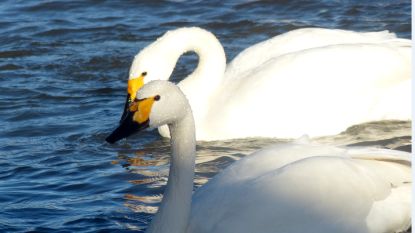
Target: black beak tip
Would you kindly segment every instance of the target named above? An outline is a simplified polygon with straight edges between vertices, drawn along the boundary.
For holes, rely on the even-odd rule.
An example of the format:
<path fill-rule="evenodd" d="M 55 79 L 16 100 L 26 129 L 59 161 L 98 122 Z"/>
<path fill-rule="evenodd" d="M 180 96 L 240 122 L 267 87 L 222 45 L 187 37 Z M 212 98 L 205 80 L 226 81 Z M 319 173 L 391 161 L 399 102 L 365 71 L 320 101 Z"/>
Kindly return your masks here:
<path fill-rule="evenodd" d="M 104 140 L 111 144 L 113 144 L 118 141 L 130 135 L 132 130 L 130 130 L 132 129 L 127 127 L 130 125 L 124 126 L 126 125 L 121 125 L 116 129 Z"/>
<path fill-rule="evenodd" d="M 109 135 L 110 136 L 106 137 L 105 141 L 111 144 L 114 144 L 117 140 L 111 135 L 113 134 Z"/>
<path fill-rule="evenodd" d="M 131 118 L 132 118 L 131 114 L 129 114 L 120 126 L 116 129 L 105 139 L 108 143 L 113 144 L 118 141 L 131 135 L 148 127 L 149 125 L 149 121 L 144 122 L 141 124 L 139 124 L 135 122 L 133 122 Z"/>

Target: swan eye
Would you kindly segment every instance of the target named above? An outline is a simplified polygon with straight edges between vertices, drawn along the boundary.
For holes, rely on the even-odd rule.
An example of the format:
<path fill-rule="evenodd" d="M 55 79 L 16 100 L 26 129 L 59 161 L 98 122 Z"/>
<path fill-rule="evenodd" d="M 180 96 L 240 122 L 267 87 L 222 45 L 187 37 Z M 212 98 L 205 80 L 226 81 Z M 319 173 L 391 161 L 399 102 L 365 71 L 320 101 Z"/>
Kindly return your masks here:
<path fill-rule="evenodd" d="M 143 77 L 147 75 L 147 72 L 144 72 L 141 74 Z"/>
<path fill-rule="evenodd" d="M 154 100 L 157 101 L 161 100 L 160 99 L 160 95 L 156 95 L 155 97 L 154 95 Z"/>

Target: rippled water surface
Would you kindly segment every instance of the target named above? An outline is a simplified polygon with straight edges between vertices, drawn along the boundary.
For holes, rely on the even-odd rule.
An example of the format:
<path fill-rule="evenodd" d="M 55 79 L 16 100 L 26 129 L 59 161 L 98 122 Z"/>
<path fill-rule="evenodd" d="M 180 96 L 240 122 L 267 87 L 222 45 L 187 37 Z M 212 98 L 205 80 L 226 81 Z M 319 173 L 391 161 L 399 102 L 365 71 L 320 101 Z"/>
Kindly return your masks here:
<path fill-rule="evenodd" d="M 0 207 L 0 232 L 96 232 L 100 231 L 127 232 L 144 230 L 157 208 L 167 177 L 169 153 L 169 141 L 161 139 L 155 131 L 146 132 L 115 145 L 106 144 L 103 139 L 117 125 L 123 105 L 128 69 L 133 57 L 139 50 L 167 30 L 183 26 L 201 26 L 216 34 L 224 46 L 229 60 L 244 48 L 255 43 L 290 30 L 303 27 L 323 27 L 368 31 L 389 30 L 404 38 L 411 38 L 410 1 L 211 1 L 103 1 L 99 0 L 81 1 L 25 1 L 5 0 L 0 3 Z M 342 145 L 366 145 L 410 150 L 411 122 L 386 121 L 354 126 L 339 135 L 315 139 L 320 142 Z M 198 143 L 197 172 L 195 182 L 196 188 L 234 161 L 261 147 L 287 139 L 247 139 L 218 142 Z M 180 80 L 195 67 L 197 60 L 193 54 L 181 59 L 174 73 L 175 80 Z"/>

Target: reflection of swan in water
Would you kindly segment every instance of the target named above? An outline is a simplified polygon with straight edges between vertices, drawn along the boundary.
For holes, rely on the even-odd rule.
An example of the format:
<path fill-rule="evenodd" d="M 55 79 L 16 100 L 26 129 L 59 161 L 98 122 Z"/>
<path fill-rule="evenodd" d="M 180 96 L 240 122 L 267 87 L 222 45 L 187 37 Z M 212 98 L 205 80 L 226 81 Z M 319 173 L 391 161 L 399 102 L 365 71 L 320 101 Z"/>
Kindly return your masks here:
<path fill-rule="evenodd" d="M 314 28 L 299 29 L 278 36 L 250 47 L 241 52 L 227 67 L 223 48 L 214 35 L 201 28 L 182 28 L 168 32 L 137 54 L 130 69 L 128 93 L 133 100 L 136 92 L 143 84 L 156 79 L 168 80 L 178 59 L 184 52 L 193 51 L 199 56 L 199 63 L 195 71 L 178 84 L 188 98 L 195 117 L 197 140 L 218 140 L 249 137 L 298 137 L 304 134 L 316 136 L 337 134 L 352 125 L 370 121 L 389 119 L 410 119 L 410 78 L 411 64 L 410 60 L 411 46 L 410 40 L 396 38 L 394 34 L 383 32 L 361 33 L 350 31 Z M 168 136 L 168 130 L 166 125 L 159 130 L 163 136 Z"/>
<path fill-rule="evenodd" d="M 191 109 L 183 93 L 174 85 L 165 81 L 153 81 L 144 86 L 138 94 L 137 100 L 131 105 L 122 123 L 106 140 L 112 143 L 148 127 L 157 127 L 166 123 L 171 133 L 171 144 L 172 155 L 168 182 L 160 208 L 146 232 L 272 232 L 278 231 L 288 233 L 316 232 L 320 233 L 345 232 L 375 233 L 379 232 L 397 232 L 405 230 L 410 226 L 411 216 L 411 162 L 409 153 L 391 150 L 368 148 L 343 148 L 310 144 L 290 143 L 274 146 L 257 152 L 234 163 L 213 178 L 192 195 L 196 144 L 194 122 Z"/>

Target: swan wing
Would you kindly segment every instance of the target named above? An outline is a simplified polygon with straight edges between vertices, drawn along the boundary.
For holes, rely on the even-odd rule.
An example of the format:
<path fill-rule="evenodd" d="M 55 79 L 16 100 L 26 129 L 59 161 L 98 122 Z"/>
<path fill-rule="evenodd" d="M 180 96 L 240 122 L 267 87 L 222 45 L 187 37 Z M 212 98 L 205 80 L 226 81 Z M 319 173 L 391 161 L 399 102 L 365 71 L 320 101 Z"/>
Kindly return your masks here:
<path fill-rule="evenodd" d="M 288 54 L 269 61 L 254 69 L 250 70 L 238 77 L 223 83 L 216 93 L 211 102 L 220 104 L 210 106 L 208 114 L 209 120 L 205 125 L 206 135 L 217 134 L 224 138 L 247 137 L 261 136 L 266 137 L 297 137 L 304 134 L 312 136 L 317 136 L 337 134 L 352 125 L 370 121 L 389 119 L 397 119 L 406 120 L 411 118 L 411 78 L 411 46 L 397 42 L 396 46 L 389 44 L 351 44 L 335 45 L 311 49 Z"/>
<path fill-rule="evenodd" d="M 322 147 L 322 153 L 318 153 L 317 147 L 297 145 L 292 154 L 287 147 L 275 147 L 251 156 L 256 160 L 242 161 L 224 170 L 224 174 L 229 176 L 218 175 L 195 193 L 193 198 L 191 219 L 188 232 L 255 232 L 259 229 L 263 232 L 283 232 L 290 233 L 298 232 L 396 232 L 408 228 L 410 223 L 411 190 L 410 159 L 408 153 L 377 149 L 358 149 L 352 150 L 330 147 Z M 255 163 L 267 164 L 266 159 L 280 156 L 284 158 L 271 161 L 276 163 L 275 169 L 266 168 L 264 173 L 259 173 Z M 297 155 L 297 152 L 314 148 L 307 156 Z M 250 166 L 254 169 L 255 176 L 246 175 L 252 172 Z M 271 150 L 275 152 L 272 157 Z"/>
<path fill-rule="evenodd" d="M 387 31 L 373 32 L 358 32 L 336 29 L 314 28 L 304 28 L 293 30 L 256 44 L 247 48 L 237 55 L 227 67 L 225 78 L 231 79 L 241 75 L 248 71 L 257 67 L 271 59 L 282 55 L 300 51 L 312 48 L 323 47 L 330 45 L 343 44 L 374 43 L 382 43 L 397 39 L 396 35 Z"/>

